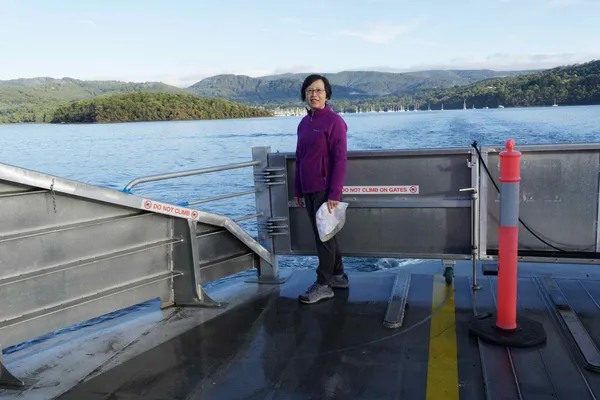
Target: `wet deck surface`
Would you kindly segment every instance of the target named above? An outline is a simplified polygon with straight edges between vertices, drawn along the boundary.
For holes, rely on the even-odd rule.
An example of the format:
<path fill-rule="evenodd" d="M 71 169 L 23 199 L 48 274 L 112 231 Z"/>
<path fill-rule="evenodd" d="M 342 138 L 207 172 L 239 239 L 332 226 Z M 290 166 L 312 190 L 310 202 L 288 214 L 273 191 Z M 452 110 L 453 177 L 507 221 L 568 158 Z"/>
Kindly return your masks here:
<path fill-rule="evenodd" d="M 289 281 L 278 289 L 213 319 L 74 388 L 58 399 L 114 400 L 221 399 L 575 399 L 590 399 L 600 396 L 600 373 L 585 367 L 584 354 L 593 364 L 595 343 L 600 343 L 600 280 L 523 277 L 518 281 L 519 312 L 544 324 L 547 336 L 547 344 L 533 349 L 510 349 L 484 343 L 469 335 L 469 322 L 474 314 L 470 277 L 457 276 L 447 302 L 433 317 L 426 319 L 445 297 L 446 284 L 441 276 L 412 274 L 407 309 L 402 328 L 386 329 L 382 324 L 395 278 L 393 274 L 352 274 L 350 289 L 336 291 L 335 299 L 309 306 L 298 304 L 297 296 L 314 280 L 314 271 L 296 272 Z M 567 307 L 563 312 L 570 324 L 584 338 L 588 334 L 592 344 L 582 354 L 549 295 L 557 290 L 577 313 L 574 320 Z M 476 312 L 481 314 L 495 310 L 496 277 L 479 277 L 478 283 L 484 288 L 476 293 Z"/>

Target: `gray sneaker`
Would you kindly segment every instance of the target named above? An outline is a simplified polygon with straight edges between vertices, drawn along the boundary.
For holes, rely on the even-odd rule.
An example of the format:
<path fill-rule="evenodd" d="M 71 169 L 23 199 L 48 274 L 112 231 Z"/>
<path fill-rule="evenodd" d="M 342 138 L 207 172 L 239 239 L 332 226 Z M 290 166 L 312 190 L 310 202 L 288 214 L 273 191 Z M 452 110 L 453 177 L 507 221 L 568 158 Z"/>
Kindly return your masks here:
<path fill-rule="evenodd" d="M 312 304 L 322 300 L 334 297 L 334 293 L 330 286 L 326 285 L 321 285 L 316 282 L 310 286 L 305 293 L 299 296 L 299 300 L 303 303 L 308 304 Z"/>
<path fill-rule="evenodd" d="M 331 279 L 330 284 L 331 288 L 348 288 L 349 286 L 349 280 L 347 274 L 343 273 L 345 274 L 337 275 L 333 275 Z"/>

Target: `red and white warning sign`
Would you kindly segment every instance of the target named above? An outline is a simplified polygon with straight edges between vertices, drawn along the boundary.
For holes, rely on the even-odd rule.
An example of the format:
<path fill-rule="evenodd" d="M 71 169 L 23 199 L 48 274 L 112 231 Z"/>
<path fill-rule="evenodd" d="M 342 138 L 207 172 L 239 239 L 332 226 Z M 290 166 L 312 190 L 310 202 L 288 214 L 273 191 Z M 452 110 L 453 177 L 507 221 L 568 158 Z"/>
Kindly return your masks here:
<path fill-rule="evenodd" d="M 197 210 L 187 208 L 173 205 L 152 200 L 146 199 L 142 199 L 142 208 L 151 211 L 159 213 L 164 214 L 196 220 L 198 219 L 199 214 Z"/>
<path fill-rule="evenodd" d="M 352 195 L 379 195 L 402 194 L 419 194 L 419 185 L 404 185 L 402 186 L 344 186 L 342 194 Z"/>

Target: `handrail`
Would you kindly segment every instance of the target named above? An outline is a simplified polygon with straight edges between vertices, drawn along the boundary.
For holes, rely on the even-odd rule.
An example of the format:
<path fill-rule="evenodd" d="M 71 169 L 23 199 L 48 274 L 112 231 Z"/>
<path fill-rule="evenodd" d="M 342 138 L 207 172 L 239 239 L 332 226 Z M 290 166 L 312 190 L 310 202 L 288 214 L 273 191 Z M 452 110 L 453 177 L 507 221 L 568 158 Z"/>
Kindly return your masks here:
<path fill-rule="evenodd" d="M 258 193 L 258 190 L 248 190 L 250 191 L 239 192 L 231 194 L 225 195 L 209 198 L 198 200 L 191 201 L 187 202 L 182 202 L 178 204 L 179 206 L 186 207 L 191 205 L 195 205 L 224 199 L 242 196 L 252 194 Z"/>
<path fill-rule="evenodd" d="M 200 169 L 179 172 L 149 176 L 137 178 L 128 183 L 122 191 L 129 194 L 133 187 L 142 183 L 175 178 L 202 174 L 222 171 L 248 167 L 260 165 L 261 161 L 255 160 L 257 161 L 252 161 L 234 164 L 223 165 L 219 166 Z"/>
<path fill-rule="evenodd" d="M 250 219 L 264 216 L 265 215 L 261 213 L 257 213 L 257 214 L 248 215 L 243 217 L 238 218 L 232 221 L 236 222 L 239 222 Z"/>

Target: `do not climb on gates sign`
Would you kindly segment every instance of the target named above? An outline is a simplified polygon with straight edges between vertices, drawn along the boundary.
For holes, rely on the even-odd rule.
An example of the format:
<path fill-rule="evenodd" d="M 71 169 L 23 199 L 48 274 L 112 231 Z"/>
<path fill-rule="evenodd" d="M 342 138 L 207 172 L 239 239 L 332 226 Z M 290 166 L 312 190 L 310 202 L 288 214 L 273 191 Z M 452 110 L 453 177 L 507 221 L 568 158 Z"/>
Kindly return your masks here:
<path fill-rule="evenodd" d="M 365 195 L 378 195 L 401 194 L 405 194 L 414 195 L 419 194 L 419 185 L 404 185 L 402 186 L 344 186 L 342 193 L 344 194 Z"/>

